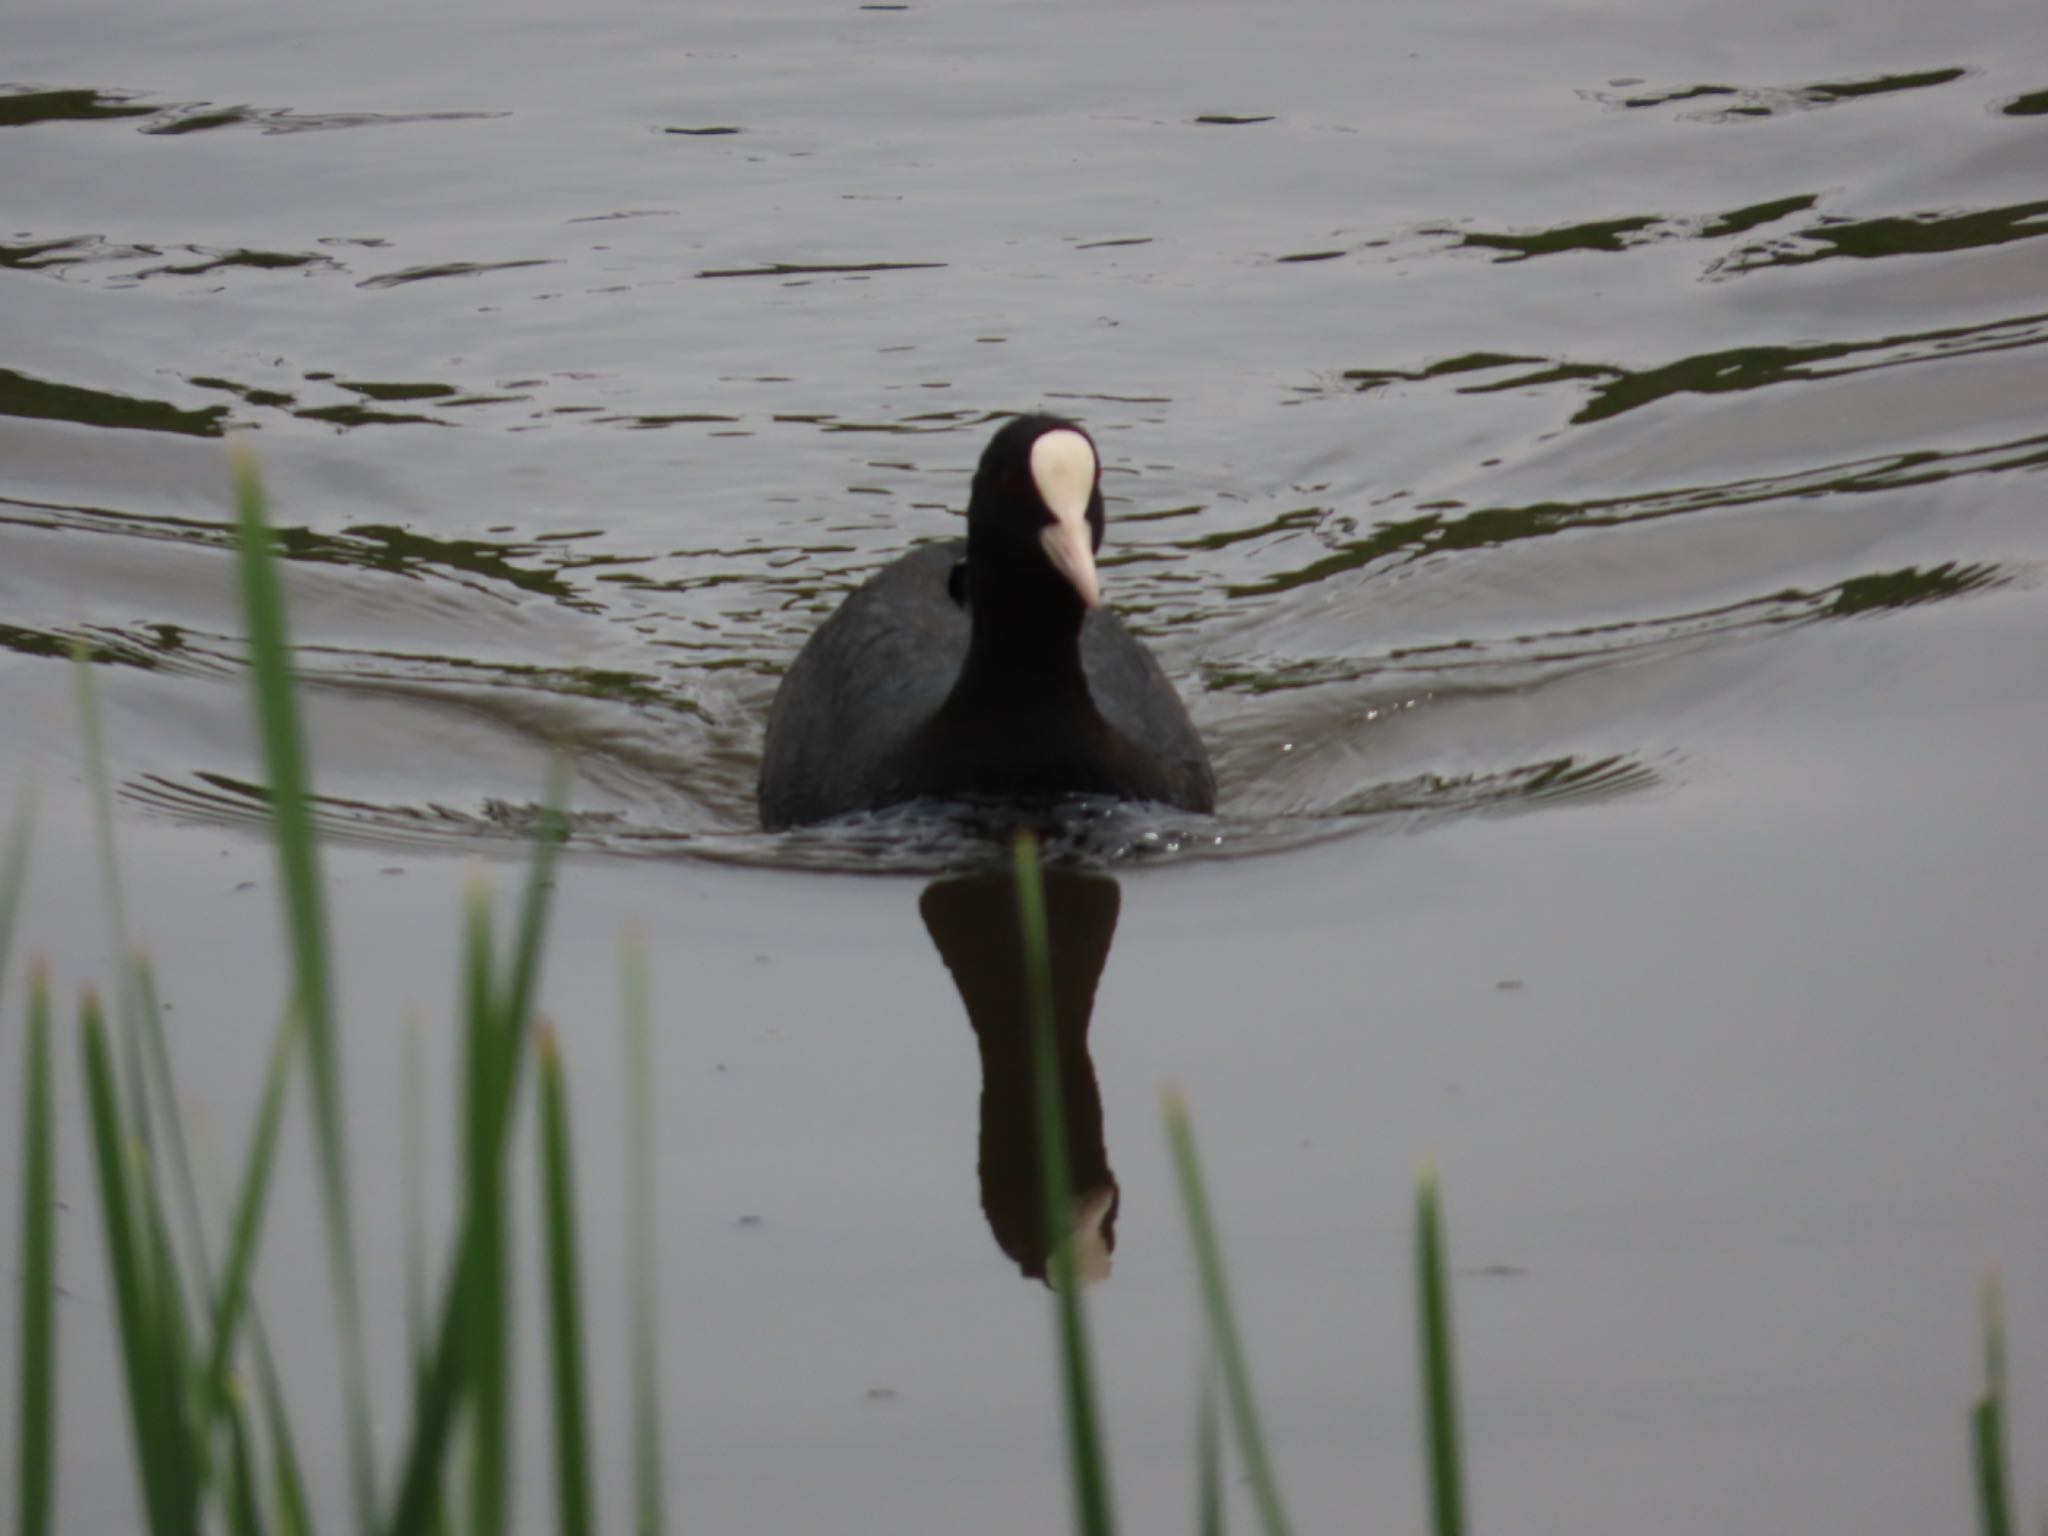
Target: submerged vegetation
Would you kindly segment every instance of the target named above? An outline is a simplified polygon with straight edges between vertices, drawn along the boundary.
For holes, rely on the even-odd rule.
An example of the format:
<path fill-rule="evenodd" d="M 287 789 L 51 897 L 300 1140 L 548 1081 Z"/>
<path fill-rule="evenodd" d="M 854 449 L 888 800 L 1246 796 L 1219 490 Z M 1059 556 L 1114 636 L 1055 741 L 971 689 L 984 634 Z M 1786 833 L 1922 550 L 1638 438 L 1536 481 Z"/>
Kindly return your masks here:
<path fill-rule="evenodd" d="M 242 596 L 291 978 L 272 1036 L 258 1104 L 227 1209 L 209 1221 L 189 1150 L 150 961 L 127 947 L 106 772 L 86 659 L 79 687 L 108 911 L 125 968 L 105 1000 L 88 988 L 78 1002 L 78 1056 L 139 1507 L 152 1536 L 218 1531 L 291 1536 L 350 1526 L 368 1536 L 492 1536 L 513 1527 L 510 1159 L 525 1096 L 533 1094 L 556 1528 L 567 1536 L 600 1531 L 566 1064 L 536 1004 L 556 856 L 565 835 L 565 775 L 552 781 L 509 936 L 500 934 L 489 888 L 470 887 L 460 954 L 460 1180 L 435 1311 L 414 1193 L 405 1202 L 410 1378 L 400 1455 L 380 1466 L 372 1434 L 334 980 L 310 784 L 272 538 L 252 462 L 236 466 Z M 307 1493 L 302 1452 L 254 1283 L 289 1088 L 306 1083 L 332 1294 L 351 1510 L 316 1510 Z M 1018 836 L 1013 874 L 1030 1005 L 1043 1208 L 1076 1530 L 1098 1536 L 1116 1529 L 1110 1457 L 1097 1394 L 1060 1101 L 1044 899 L 1035 841 Z M 54 1072 L 49 984 L 40 961 L 28 966 L 19 1188 L 14 1528 L 23 1536 L 55 1530 L 59 1355 Z M 1163 1113 L 1206 1324 L 1207 1357 L 1196 1414 L 1196 1528 L 1207 1536 L 1224 1530 L 1224 1419 L 1266 1536 L 1291 1530 L 1259 1416 L 1187 1106 L 1169 1089 Z M 641 946 L 624 948 L 631 1466 L 630 1531 L 656 1536 L 666 1524 L 655 1266 L 651 1038 Z M 1426 1166 L 1416 1188 L 1415 1259 L 1425 1485 L 1434 1536 L 1462 1536 L 1467 1524 L 1445 1227 L 1435 1170 Z M 1983 1295 L 1986 1386 L 1969 1417 L 1976 1503 L 1983 1536 L 2014 1533 L 2001 1302 L 1995 1275 Z M 21 797 L 0 850 L 0 996 L 29 865 L 33 798 Z M 416 1165 L 418 1105 L 408 1062 L 408 1161 Z"/>

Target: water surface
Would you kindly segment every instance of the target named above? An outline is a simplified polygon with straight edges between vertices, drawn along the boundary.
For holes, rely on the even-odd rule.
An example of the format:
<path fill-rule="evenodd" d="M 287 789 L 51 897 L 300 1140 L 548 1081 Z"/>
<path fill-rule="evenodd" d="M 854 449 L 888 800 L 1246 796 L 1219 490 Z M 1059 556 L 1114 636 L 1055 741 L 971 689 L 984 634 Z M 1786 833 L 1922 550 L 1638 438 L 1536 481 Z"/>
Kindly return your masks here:
<path fill-rule="evenodd" d="M 1528 6 L 1036 4 L 347 8 L 223 2 L 196 10 L 16 6 L 0 95 L 9 195 L 0 253 L 0 783 L 40 779 L 48 813 L 30 933 L 71 974 L 103 960 L 62 655 L 81 638 L 98 661 L 139 924 L 162 955 L 193 1083 L 230 1128 L 246 1113 L 275 978 L 229 964 L 269 901 L 228 554 L 223 437 L 250 432 L 277 494 L 337 868 L 366 1190 L 393 1170 L 399 1016 L 442 1008 L 459 869 L 517 851 L 551 747 L 575 753 L 577 829 L 549 989 L 598 1127 L 615 1091 L 611 946 L 629 919 L 659 935 L 676 1477 L 704 1529 L 1013 1529 L 1062 1519 L 1044 1303 L 983 1206 L 979 1034 L 916 907 L 961 845 L 917 820 L 771 839 L 750 815 L 761 724 L 780 669 L 831 604 L 910 541 L 956 533 L 974 458 L 1002 413 L 1044 407 L 1085 420 L 1108 466 L 1107 595 L 1157 649 L 1215 750 L 1219 815 L 1122 820 L 1098 843 L 1122 889 L 1088 1031 L 1116 1197 L 1114 1277 L 1096 1292 L 1121 1490 L 1134 1526 L 1185 1519 L 1195 1351 L 1190 1291 L 1155 1123 L 1158 1082 L 1178 1076 L 1201 1122 L 1285 1477 L 1303 1526 L 1416 1523 L 1403 1200 L 1415 1157 L 1436 1151 L 1450 1189 L 1480 1519 L 1541 1529 L 1922 1531 L 1966 1519 L 1961 1439 L 1976 1266 L 2006 1255 L 2022 1382 L 2048 1378 L 2042 947 L 2042 466 L 2048 463 L 2048 21 L 2010 4 Z M 73 1214 L 69 1444 L 118 1455 L 95 1255 Z M 67 1529 L 121 1521 L 82 1451 L 65 1488 Z M 315 1272 L 279 1237 L 273 1307 Z"/>

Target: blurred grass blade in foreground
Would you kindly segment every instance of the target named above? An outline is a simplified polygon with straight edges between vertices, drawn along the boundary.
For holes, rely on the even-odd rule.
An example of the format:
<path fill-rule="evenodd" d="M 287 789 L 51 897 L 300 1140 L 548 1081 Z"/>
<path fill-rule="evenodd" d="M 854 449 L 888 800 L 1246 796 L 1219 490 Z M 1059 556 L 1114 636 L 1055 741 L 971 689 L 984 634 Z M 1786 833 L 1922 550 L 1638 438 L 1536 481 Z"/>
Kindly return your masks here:
<path fill-rule="evenodd" d="M 626 1038 L 627 1090 L 626 1120 L 629 1193 L 629 1298 L 632 1371 L 633 1474 L 636 1510 L 634 1527 L 638 1536 L 661 1536 L 664 1513 L 659 1391 L 660 1343 L 655 1304 L 657 1280 L 654 1240 L 654 1185 L 655 1163 L 652 1038 L 644 938 L 636 931 L 626 935 L 621 956 Z"/>
<path fill-rule="evenodd" d="M 209 1405 L 214 1412 L 224 1409 L 230 1388 L 230 1375 L 239 1328 L 249 1300 L 250 1280 L 277 1147 L 290 1066 L 299 1032 L 297 1011 L 290 1008 L 280 1024 L 267 1063 L 257 1121 L 244 1162 L 241 1186 L 231 1217 L 226 1261 L 213 1302 L 211 1318 L 212 1339 L 206 1378 Z"/>
<path fill-rule="evenodd" d="M 20 1250 L 21 1276 L 18 1316 L 20 1367 L 17 1402 L 17 1522 L 21 1536 L 41 1536 L 49 1527 L 54 1444 L 55 1374 L 54 1133 L 51 1112 L 47 974 L 39 962 L 31 968 L 24 1080 Z M 4 999 L 13 934 L 27 871 L 33 827 L 33 788 L 19 795 L 0 854 L 0 999 Z"/>
<path fill-rule="evenodd" d="M 1289 1526 L 1259 1420 L 1254 1393 L 1231 1302 L 1222 1257 L 1201 1172 L 1188 1110 L 1178 1090 L 1170 1087 L 1163 1094 L 1166 1129 L 1196 1267 L 1212 1351 L 1220 1371 L 1243 1460 L 1263 1526 L 1269 1536 L 1286 1536 Z"/>
<path fill-rule="evenodd" d="M 511 1474 L 509 1418 L 511 1407 L 509 1228 L 505 1189 L 505 1130 L 511 1116 L 512 1061 L 517 1042 L 507 1036 L 511 1021 L 494 1008 L 492 909 L 489 888 L 479 876 L 472 878 L 466 901 L 465 939 L 466 1089 L 465 1101 L 464 1188 L 474 1260 L 468 1271 L 468 1292 L 461 1311 L 470 1384 L 470 1528 L 475 1536 L 495 1536 L 505 1522 Z"/>
<path fill-rule="evenodd" d="M 1061 1103 L 1048 934 L 1037 840 L 1029 831 L 1018 831 L 1013 848 L 1014 877 L 1029 1004 L 1032 1072 L 1036 1108 L 1043 1236 L 1049 1248 L 1047 1278 L 1054 1291 L 1069 1447 L 1069 1467 L 1078 1530 L 1085 1536 L 1106 1536 L 1115 1529 L 1106 1440 L 1095 1390 L 1079 1268 L 1075 1252 L 1072 1203 L 1063 1107 Z"/>
<path fill-rule="evenodd" d="M 403 1048 L 401 1135 L 401 1166 L 404 1180 L 403 1197 L 402 1268 L 404 1279 L 405 1348 L 416 1392 L 425 1372 L 425 1337 L 427 1310 L 426 1221 L 424 1202 L 424 1138 L 423 1067 L 421 1059 L 421 1024 L 417 1015 L 407 1014 Z"/>
<path fill-rule="evenodd" d="M 318 1161 L 328 1235 L 330 1276 L 341 1337 L 341 1368 L 353 1497 L 359 1522 L 368 1530 L 376 1500 L 365 1352 L 358 1287 L 341 1072 L 325 906 L 311 809 L 305 742 L 294 685 L 283 596 L 268 525 L 266 500 L 253 453 L 237 444 L 232 451 L 240 576 L 257 731 L 262 748 L 298 1009 L 305 1029 Z"/>
<path fill-rule="evenodd" d="M 92 662 L 83 644 L 74 649 L 73 675 L 94 841 L 99 857 L 102 895 L 120 964 L 118 1025 L 120 1049 L 114 1067 L 117 1103 L 123 1107 L 123 1131 L 132 1142 L 134 1211 L 148 1223 L 149 1281 L 159 1298 L 152 1314 L 175 1370 L 181 1402 L 190 1413 L 195 1486 L 203 1490 L 214 1486 L 212 1423 L 227 1404 L 208 1384 L 218 1372 L 199 1373 L 184 1298 L 186 1291 L 209 1301 L 215 1294 L 204 1222 L 152 966 L 146 954 L 131 941 L 116 841 L 112 786 Z M 163 1212 L 161 1182 L 167 1174 L 178 1203 L 180 1247 Z M 182 1263 L 190 1279 L 180 1281 Z"/>
<path fill-rule="evenodd" d="M 56 1402 L 56 1258 L 54 1242 L 55 1172 L 47 975 L 39 959 L 30 971 L 24 1093 L 18 1334 L 20 1366 L 17 1403 L 17 1529 L 21 1536 L 43 1536 L 50 1529 Z"/>
<path fill-rule="evenodd" d="M 1206 1356 L 1201 1367 L 1197 1415 L 1197 1426 L 1198 1530 L 1201 1536 L 1225 1536 L 1225 1517 L 1222 1458 L 1215 1365 L 1211 1356 Z"/>
<path fill-rule="evenodd" d="M 589 1457 L 575 1207 L 566 1088 L 557 1042 L 551 1029 L 542 1026 L 539 1041 L 541 1109 L 541 1171 L 544 1253 L 546 1265 L 557 1459 L 558 1530 L 565 1536 L 588 1536 L 596 1529 Z"/>
<path fill-rule="evenodd" d="M 198 1514 L 189 1481 L 195 1464 L 187 1441 L 181 1361 L 174 1354 L 175 1337 L 161 1313 L 163 1294 L 153 1251 L 155 1223 L 143 1207 L 150 1197 L 139 1163 L 140 1147 L 123 1125 L 102 1010 L 96 995 L 88 990 L 81 1005 L 82 1063 L 85 1075 L 109 1279 L 119 1334 L 135 1454 L 150 1530 L 160 1536 L 194 1530 Z"/>
<path fill-rule="evenodd" d="M 271 1456 L 275 1527 L 279 1536 L 312 1536 L 316 1529 L 300 1470 L 300 1462 L 283 1397 L 283 1391 L 260 1315 L 253 1315 L 251 1334 L 258 1369 Z"/>
<path fill-rule="evenodd" d="M 1417 1326 L 1426 1446 L 1426 1472 L 1434 1536 L 1462 1536 L 1464 1521 L 1461 1436 L 1449 1282 L 1437 1174 L 1433 1163 L 1424 1164 L 1417 1181 L 1415 1240 L 1418 1306 Z"/>
<path fill-rule="evenodd" d="M 1981 1310 L 1986 1384 L 1971 1413 L 1973 1459 L 1979 1526 L 1982 1536 L 2012 1536 L 2015 1526 L 2012 1510 L 2011 1475 L 2006 1450 L 2006 1380 L 2002 1285 L 1995 1267 L 1984 1278 L 1981 1295 Z"/>
<path fill-rule="evenodd" d="M 10 819 L 6 841 L 0 848 L 0 996 L 4 991 L 20 899 L 25 883 L 32 841 L 35 788 L 31 785 L 19 795 Z"/>
<path fill-rule="evenodd" d="M 75 640 L 71 648 L 74 700 L 83 753 L 84 777 L 102 890 L 113 948 L 123 968 L 114 996 L 121 1058 L 126 1062 L 125 1081 L 117 1074 L 116 1088 L 127 1093 L 127 1127 L 147 1153 L 155 1153 L 155 1135 L 148 1090 L 151 1074 L 146 1070 L 141 1050 L 150 1021 L 134 986 L 133 954 L 115 839 L 111 780 L 90 647 L 82 640 Z"/>
<path fill-rule="evenodd" d="M 474 1410 L 471 1426 L 471 1529 L 491 1531 L 510 1501 L 508 1442 L 511 1344 L 506 1310 L 510 1279 L 503 1193 L 523 1042 L 530 1031 L 523 1010 L 536 982 L 555 863 L 565 824 L 559 801 L 565 775 L 555 772 L 536 839 L 509 974 L 502 982 L 494 969 L 488 892 L 479 886 L 471 892 L 464 953 L 465 979 L 463 1166 L 455 1224 L 458 1240 L 431 1343 L 412 1396 L 412 1424 L 392 1510 L 385 1528 L 393 1536 L 413 1536 L 431 1526 L 459 1413 L 466 1405 Z"/>

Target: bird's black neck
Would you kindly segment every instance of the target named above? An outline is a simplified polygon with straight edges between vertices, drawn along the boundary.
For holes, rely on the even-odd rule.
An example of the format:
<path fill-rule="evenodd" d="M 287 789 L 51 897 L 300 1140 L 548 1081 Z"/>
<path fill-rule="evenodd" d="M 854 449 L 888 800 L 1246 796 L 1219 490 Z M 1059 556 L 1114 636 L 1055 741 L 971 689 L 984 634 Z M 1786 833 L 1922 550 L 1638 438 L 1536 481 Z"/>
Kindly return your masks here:
<path fill-rule="evenodd" d="M 967 654 L 949 702 L 975 698 L 1002 702 L 1006 709 L 1070 706 L 1095 713 L 1080 654 L 1080 634 L 1086 611 L 1061 582 L 1056 590 L 972 589 L 972 632 Z"/>

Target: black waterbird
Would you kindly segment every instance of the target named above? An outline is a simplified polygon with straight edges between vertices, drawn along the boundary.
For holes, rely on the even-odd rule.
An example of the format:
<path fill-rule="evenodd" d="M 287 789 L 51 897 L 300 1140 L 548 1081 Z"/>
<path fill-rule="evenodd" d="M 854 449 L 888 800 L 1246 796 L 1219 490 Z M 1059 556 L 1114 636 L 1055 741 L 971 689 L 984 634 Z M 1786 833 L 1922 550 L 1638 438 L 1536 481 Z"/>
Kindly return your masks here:
<path fill-rule="evenodd" d="M 1038 800 L 1084 794 L 1158 802 L 1204 813 L 1214 809 L 1214 782 L 1204 747 L 1171 684 L 1146 648 L 1102 605 L 1095 560 L 1104 529 L 1099 460 L 1091 438 L 1070 420 L 1028 414 L 1008 421 L 989 442 L 973 480 L 966 540 L 922 546 L 896 560 L 851 594 L 808 640 L 780 685 L 770 713 L 758 792 L 762 824 L 777 829 L 922 798 Z"/>

